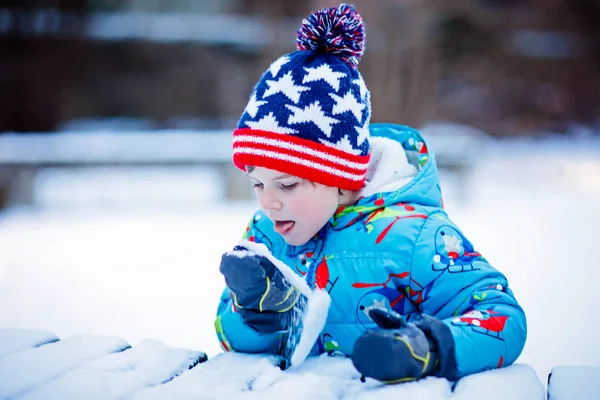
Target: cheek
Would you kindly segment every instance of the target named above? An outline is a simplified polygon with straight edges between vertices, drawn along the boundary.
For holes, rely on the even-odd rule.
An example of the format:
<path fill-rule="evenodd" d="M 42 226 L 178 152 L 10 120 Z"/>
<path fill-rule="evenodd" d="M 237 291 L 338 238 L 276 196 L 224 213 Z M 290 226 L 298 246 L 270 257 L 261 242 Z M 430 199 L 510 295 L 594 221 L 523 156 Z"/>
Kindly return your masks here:
<path fill-rule="evenodd" d="M 331 199 L 326 196 L 316 194 L 312 196 L 303 196 L 293 199 L 290 204 L 290 208 L 296 218 L 306 224 L 325 224 L 333 214 L 337 207 L 337 199 Z"/>

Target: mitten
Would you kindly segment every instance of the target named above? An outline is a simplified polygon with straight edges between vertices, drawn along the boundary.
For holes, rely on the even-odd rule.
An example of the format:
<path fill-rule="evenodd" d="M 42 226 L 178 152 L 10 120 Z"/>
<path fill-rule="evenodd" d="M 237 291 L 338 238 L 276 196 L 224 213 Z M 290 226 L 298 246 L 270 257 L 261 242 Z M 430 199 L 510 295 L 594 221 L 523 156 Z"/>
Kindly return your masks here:
<path fill-rule="evenodd" d="M 288 312 L 293 309 L 300 296 L 299 291 L 287 282 L 279 270 L 266 257 L 259 255 L 240 246 L 236 246 L 234 250 L 223 255 L 219 271 L 224 275 L 226 284 L 231 291 L 236 311 L 242 315 L 248 325 L 261 332 L 268 333 L 284 330 L 287 323 Z"/>
<path fill-rule="evenodd" d="M 422 315 L 413 323 L 408 323 L 398 314 L 392 311 L 377 309 L 372 309 L 369 313 L 370 318 L 375 322 L 379 329 L 367 332 L 358 338 L 353 349 L 352 360 L 355 367 L 363 376 L 373 378 L 388 383 L 397 383 L 417 380 L 426 376 L 439 376 L 453 379 L 455 367 L 454 348 L 454 341 L 448 327 L 441 321 L 433 317 Z M 444 347 L 442 351 L 440 345 Z"/>

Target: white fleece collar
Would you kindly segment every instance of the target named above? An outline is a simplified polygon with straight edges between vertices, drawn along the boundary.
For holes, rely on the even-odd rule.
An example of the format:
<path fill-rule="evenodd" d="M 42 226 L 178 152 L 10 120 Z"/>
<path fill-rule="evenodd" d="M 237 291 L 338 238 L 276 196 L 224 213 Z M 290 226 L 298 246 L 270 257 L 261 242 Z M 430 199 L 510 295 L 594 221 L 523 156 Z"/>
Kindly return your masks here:
<path fill-rule="evenodd" d="M 400 143 L 394 140 L 383 137 L 370 137 L 370 152 L 371 156 L 367 170 L 366 183 L 365 187 L 360 191 L 359 195 L 367 197 L 380 192 L 389 192 L 396 191 L 409 182 L 410 182 L 417 172 L 417 168 L 409 163 L 404 149 Z"/>

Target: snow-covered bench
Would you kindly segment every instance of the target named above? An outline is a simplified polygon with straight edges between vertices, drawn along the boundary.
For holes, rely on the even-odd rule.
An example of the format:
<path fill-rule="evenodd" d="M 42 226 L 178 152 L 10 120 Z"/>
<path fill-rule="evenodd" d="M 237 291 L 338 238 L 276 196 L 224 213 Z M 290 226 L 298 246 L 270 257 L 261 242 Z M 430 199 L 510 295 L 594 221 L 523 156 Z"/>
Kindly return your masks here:
<path fill-rule="evenodd" d="M 244 179 L 243 175 L 231 165 L 231 132 L 223 130 L 201 131 L 164 130 L 160 131 L 141 131 L 117 132 L 111 131 L 65 132 L 42 134 L 0 134 L 0 198 L 4 189 L 7 204 L 31 204 L 34 199 L 33 192 L 34 181 L 37 171 L 46 168 L 136 167 L 173 167 L 203 165 L 216 167 L 222 176 L 222 181 L 226 185 L 225 192 L 230 198 L 249 197 L 250 185 Z"/>
<path fill-rule="evenodd" d="M 206 362 L 206 355 L 202 352 L 169 347 L 155 340 L 144 340 L 134 346 L 116 337 L 85 335 L 68 337 L 61 340 L 54 334 L 36 330 L 0 329 L 0 399 L 198 399 L 359 399 L 461 399 L 542 400 L 546 398 L 544 388 L 534 371 L 528 365 L 518 365 L 473 375 L 461 380 L 454 386 L 444 379 L 430 378 L 414 383 L 398 385 L 387 385 L 368 379 L 364 383 L 348 358 L 322 356 L 308 360 L 299 366 L 283 372 L 277 366 L 277 360 L 268 357 L 229 353 L 221 354 Z M 551 400 L 561 400 L 565 397 L 556 397 Z M 556 387 L 554 377 L 551 388 Z"/>
<path fill-rule="evenodd" d="M 581 400 L 596 399 L 600 398 L 600 367 L 584 366 L 559 366 L 552 369 L 549 377 L 548 386 L 548 400 Z"/>
<path fill-rule="evenodd" d="M 133 347 L 123 340 L 115 337 L 87 335 L 69 337 L 61 340 L 52 333 L 34 330 L 6 329 L 0 331 L 0 399 L 111 399 L 132 397 L 138 390 L 166 383 L 185 371 L 206 360 L 206 353 L 169 347 L 155 340 L 145 340 Z"/>
<path fill-rule="evenodd" d="M 71 131 L 42 134 L 0 134 L 0 208 L 2 204 L 2 191 L 7 204 L 32 204 L 34 197 L 33 189 L 35 177 L 38 171 L 45 168 L 139 167 L 171 167 L 197 165 L 206 165 L 216 167 L 222 179 L 227 197 L 231 199 L 247 198 L 251 195 L 250 186 L 243 175 L 231 165 L 231 130 L 206 130 L 114 131 L 93 131 Z M 439 168 L 457 174 L 462 190 L 466 185 L 465 178 L 476 154 L 486 135 L 482 132 L 464 125 L 443 123 L 431 123 L 421 128 L 431 148 L 435 152 Z"/>

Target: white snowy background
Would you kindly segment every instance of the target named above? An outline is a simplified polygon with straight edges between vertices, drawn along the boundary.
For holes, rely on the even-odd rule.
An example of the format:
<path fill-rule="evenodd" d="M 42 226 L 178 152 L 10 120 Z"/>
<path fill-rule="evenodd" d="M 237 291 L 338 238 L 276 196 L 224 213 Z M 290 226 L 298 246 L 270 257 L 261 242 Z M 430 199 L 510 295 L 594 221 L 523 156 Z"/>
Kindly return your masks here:
<path fill-rule="evenodd" d="M 254 201 L 225 203 L 218 175 L 210 169 L 179 168 L 131 171 L 95 170 L 84 173 L 50 171 L 40 174 L 36 183 L 36 207 L 13 208 L 0 212 L 0 328 L 44 329 L 63 338 L 78 334 L 100 334 L 120 337 L 133 345 L 160 346 L 142 339 L 155 339 L 169 346 L 205 351 L 210 358 L 221 352 L 212 325 L 224 281 L 218 271 L 220 256 L 240 238 L 255 207 Z M 600 263 L 597 234 L 600 217 L 600 142 L 587 137 L 576 140 L 556 138 L 542 141 L 510 141 L 485 147 L 475 161 L 462 190 L 456 177 L 442 173 L 442 186 L 447 211 L 483 255 L 506 275 L 528 318 L 528 341 L 518 363 L 531 365 L 543 384 L 551 368 L 558 365 L 584 365 L 600 367 L 600 342 L 597 309 L 600 304 Z M 211 386 L 219 368 L 200 365 L 181 377 Z M 224 397 L 246 378 L 242 367 L 239 377 L 230 377 L 233 386 L 221 390 Z M 426 382 L 442 394 L 448 391 L 439 380 Z M 329 370 L 352 375 L 347 363 Z M 320 368 L 336 362 L 328 360 Z"/>

